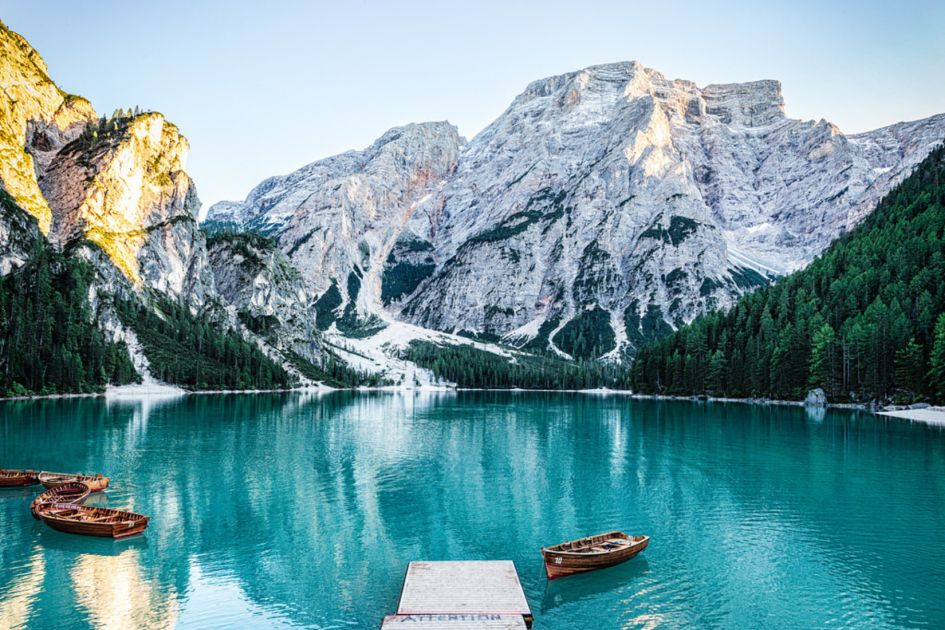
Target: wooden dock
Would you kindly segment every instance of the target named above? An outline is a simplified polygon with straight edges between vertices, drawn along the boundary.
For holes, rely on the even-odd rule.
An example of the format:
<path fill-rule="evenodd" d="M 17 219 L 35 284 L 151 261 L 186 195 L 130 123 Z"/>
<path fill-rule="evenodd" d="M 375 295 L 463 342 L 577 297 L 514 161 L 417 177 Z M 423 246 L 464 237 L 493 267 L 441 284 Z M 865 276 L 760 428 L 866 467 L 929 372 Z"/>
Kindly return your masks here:
<path fill-rule="evenodd" d="M 381 627 L 385 630 L 419 627 L 435 630 L 515 630 L 532 625 L 532 616 L 514 565 L 512 561 L 447 561 L 443 562 L 410 562 L 407 569 L 396 615 L 386 617 Z"/>

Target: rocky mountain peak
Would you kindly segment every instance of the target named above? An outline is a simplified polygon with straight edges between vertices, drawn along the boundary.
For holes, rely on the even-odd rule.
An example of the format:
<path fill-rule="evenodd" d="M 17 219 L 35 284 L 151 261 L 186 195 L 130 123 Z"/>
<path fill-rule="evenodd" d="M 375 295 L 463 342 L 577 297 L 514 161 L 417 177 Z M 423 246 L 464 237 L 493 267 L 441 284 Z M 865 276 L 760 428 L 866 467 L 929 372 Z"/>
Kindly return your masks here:
<path fill-rule="evenodd" d="M 410 172 L 417 180 L 429 178 L 441 178 L 454 167 L 465 141 L 453 124 L 442 122 L 413 123 L 390 129 L 370 146 L 360 151 L 350 151 L 311 163 L 287 175 L 268 178 L 255 187 L 244 201 L 220 201 L 209 208 L 205 220 L 211 222 L 253 226 L 264 233 L 273 232 L 289 221 L 314 190 L 330 186 L 342 187 L 355 196 L 363 178 L 370 177 L 382 185 L 386 185 L 388 175 L 392 176 L 400 172 Z M 346 182 L 337 181 L 341 174 L 350 174 L 353 178 Z M 399 179 L 394 177 L 390 181 L 391 186 Z M 374 200 L 368 202 L 368 206 L 374 206 Z"/>
<path fill-rule="evenodd" d="M 98 251 L 90 258 L 97 265 L 111 265 L 115 269 L 101 269 L 103 277 L 114 278 L 116 268 L 130 287 L 147 288 L 198 307 L 213 290 L 213 277 L 206 264 L 206 250 L 194 215 L 199 208 L 195 187 L 185 169 L 189 145 L 178 129 L 160 114 L 122 112 L 109 118 L 98 118 L 88 100 L 62 92 L 48 76 L 46 66 L 34 49 L 20 36 L 0 24 L 0 83 L 5 93 L 0 105 L 0 183 L 17 205 L 35 217 L 41 231 L 57 246 L 95 247 Z"/>
<path fill-rule="evenodd" d="M 280 247 L 300 270 L 325 322 L 351 323 L 361 317 L 400 318 L 422 327 L 500 337 L 576 357 L 618 356 L 713 308 L 729 306 L 739 295 L 809 261 L 833 238 L 856 223 L 864 211 L 945 136 L 945 121 L 930 119 L 848 138 L 832 123 L 787 119 L 780 82 L 771 80 L 707 85 L 672 79 L 635 61 L 599 65 L 531 82 L 496 120 L 466 144 L 446 122 L 391 129 L 369 148 L 315 162 L 289 175 L 265 180 L 243 202 L 214 205 L 209 215 L 276 235 Z"/>
<path fill-rule="evenodd" d="M 95 243 L 134 285 L 148 287 L 175 298 L 191 297 L 199 303 L 212 286 L 212 275 L 204 268 L 206 255 L 195 217 L 199 204 L 193 182 L 184 169 L 189 148 L 187 139 L 159 113 L 150 113 L 115 118 L 90 125 L 80 137 L 61 148 L 51 160 L 40 180 L 40 187 L 54 215 L 49 239 L 62 244 L 83 240 Z"/>
<path fill-rule="evenodd" d="M 781 83 L 775 80 L 762 80 L 746 83 L 709 85 L 702 89 L 702 94 L 706 107 L 706 113 L 717 117 L 722 124 L 752 127 L 765 126 L 785 118 L 783 97 Z"/>
<path fill-rule="evenodd" d="M 764 126 L 784 117 L 784 102 L 780 81 L 762 80 L 743 83 L 713 84 L 700 88 L 693 82 L 680 79 L 668 80 L 663 74 L 636 61 L 630 61 L 592 66 L 581 70 L 534 81 L 514 101 L 508 110 L 527 108 L 531 111 L 538 107 L 567 111 L 578 110 L 585 120 L 592 122 L 595 118 L 587 114 L 610 107 L 621 107 L 636 100 L 647 98 L 659 103 L 667 111 L 673 111 L 693 122 L 699 121 L 707 114 L 724 124 L 737 124 L 745 126 Z"/>
<path fill-rule="evenodd" d="M 18 205 L 36 218 L 42 233 L 47 233 L 52 221 L 51 211 L 39 188 L 37 178 L 46 165 L 45 158 L 49 152 L 79 133 L 86 123 L 94 119 L 95 113 L 86 100 L 63 93 L 48 76 L 46 65 L 36 51 L 19 35 L 0 23 L 0 83 L 4 97 L 0 100 L 0 182 Z M 37 159 L 27 147 L 37 140 L 38 144 Z"/>

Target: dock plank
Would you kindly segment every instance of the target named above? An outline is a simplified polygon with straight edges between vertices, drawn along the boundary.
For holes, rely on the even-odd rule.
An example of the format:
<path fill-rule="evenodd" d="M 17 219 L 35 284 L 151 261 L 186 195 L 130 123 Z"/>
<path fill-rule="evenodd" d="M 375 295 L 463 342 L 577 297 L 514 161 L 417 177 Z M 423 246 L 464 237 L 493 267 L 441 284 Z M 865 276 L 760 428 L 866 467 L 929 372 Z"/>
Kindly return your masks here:
<path fill-rule="evenodd" d="M 401 615 L 419 614 L 424 615 L 467 613 L 491 613 L 501 615 L 518 615 L 529 622 L 532 616 L 514 565 L 512 561 L 445 561 L 435 562 L 413 561 L 408 565 L 397 613 Z"/>

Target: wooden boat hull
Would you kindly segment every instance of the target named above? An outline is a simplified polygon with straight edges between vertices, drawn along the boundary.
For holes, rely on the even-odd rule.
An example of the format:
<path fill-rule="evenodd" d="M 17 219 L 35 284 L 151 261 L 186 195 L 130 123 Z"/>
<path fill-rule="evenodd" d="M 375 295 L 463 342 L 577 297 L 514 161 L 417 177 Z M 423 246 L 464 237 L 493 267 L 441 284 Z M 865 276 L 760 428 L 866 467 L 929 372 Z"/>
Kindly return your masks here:
<path fill-rule="evenodd" d="M 32 502 L 30 508 L 31 514 L 35 519 L 39 519 L 39 512 L 49 506 L 57 504 L 80 503 L 89 496 L 91 491 L 88 486 L 82 483 L 68 483 L 47 490 L 36 497 Z"/>
<path fill-rule="evenodd" d="M 145 531 L 150 519 L 143 515 L 106 508 L 84 506 L 70 503 L 52 505 L 38 512 L 39 518 L 51 528 L 67 533 L 108 538 L 125 538 Z"/>
<path fill-rule="evenodd" d="M 43 484 L 48 490 L 65 484 L 77 482 L 85 484 L 91 492 L 100 492 L 107 488 L 109 484 L 109 478 L 101 475 L 89 475 L 62 473 L 57 473 L 41 472 L 38 477 L 39 482 Z"/>
<path fill-rule="evenodd" d="M 24 487 L 38 483 L 38 472 L 29 470 L 22 470 L 0 469 L 0 488 Z"/>
<path fill-rule="evenodd" d="M 630 537 L 618 532 L 611 533 L 579 540 L 549 548 L 542 549 L 542 554 L 545 562 L 546 574 L 549 580 L 576 574 L 588 572 L 618 565 L 631 559 L 640 553 L 648 546 L 649 536 L 638 536 Z M 559 548 L 599 539 L 605 539 L 609 536 L 613 538 L 623 537 L 627 539 L 627 545 L 611 551 L 589 552 L 566 551 Z"/>

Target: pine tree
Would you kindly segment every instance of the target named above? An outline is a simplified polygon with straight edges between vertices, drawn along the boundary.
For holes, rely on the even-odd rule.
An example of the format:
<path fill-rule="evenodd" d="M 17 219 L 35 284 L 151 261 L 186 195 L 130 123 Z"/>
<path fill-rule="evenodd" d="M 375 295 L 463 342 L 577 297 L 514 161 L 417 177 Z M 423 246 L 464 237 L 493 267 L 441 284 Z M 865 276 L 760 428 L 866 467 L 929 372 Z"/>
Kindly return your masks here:
<path fill-rule="evenodd" d="M 923 392 L 925 388 L 923 383 L 925 371 L 922 348 L 913 337 L 906 345 L 896 351 L 895 360 L 895 382 L 897 388 L 914 393 Z"/>
<path fill-rule="evenodd" d="M 707 392 L 713 395 L 719 395 L 725 392 L 726 388 L 727 361 L 722 350 L 716 350 L 711 356 L 706 374 L 706 388 Z"/>
<path fill-rule="evenodd" d="M 835 330 L 826 322 L 814 333 L 811 339 L 810 368 L 809 386 L 813 388 L 822 388 L 830 398 L 837 390 L 836 376 L 837 343 Z"/>
<path fill-rule="evenodd" d="M 934 329 L 933 344 L 930 358 L 929 385 L 929 389 L 932 395 L 937 402 L 945 402 L 945 313 L 942 313 L 938 318 Z"/>
<path fill-rule="evenodd" d="M 902 389 L 921 396 L 930 394 L 945 403 L 945 343 L 936 320 L 945 310 L 945 147 L 933 150 L 909 177 L 887 195 L 860 225 L 835 241 L 807 267 L 740 299 L 730 311 L 711 313 L 638 351 L 635 361 L 644 367 L 631 370 L 632 389 L 644 393 L 666 391 L 677 394 L 700 393 L 702 385 L 699 381 L 700 367 L 707 370 L 706 360 L 721 350 L 727 362 L 725 393 L 738 396 L 752 395 L 802 397 L 806 387 L 818 386 L 833 394 L 830 398 L 858 401 L 884 399 Z M 706 351 L 693 342 L 701 335 L 706 341 Z M 927 367 L 929 379 L 922 378 Z"/>

